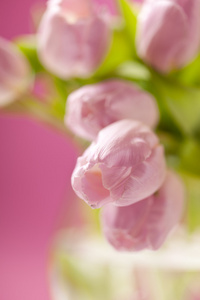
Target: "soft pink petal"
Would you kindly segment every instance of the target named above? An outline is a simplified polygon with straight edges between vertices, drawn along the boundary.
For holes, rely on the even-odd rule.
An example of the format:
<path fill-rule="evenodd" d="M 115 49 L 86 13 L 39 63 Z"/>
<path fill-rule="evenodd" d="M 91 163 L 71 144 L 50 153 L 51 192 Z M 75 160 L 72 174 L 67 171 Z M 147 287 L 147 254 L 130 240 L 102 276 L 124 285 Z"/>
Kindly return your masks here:
<path fill-rule="evenodd" d="M 147 127 L 143 124 L 139 122 L 135 122 L 130 120 L 121 120 L 110 125 L 106 127 L 100 131 L 95 144 L 95 149 L 94 153 L 96 158 L 97 156 L 99 161 L 105 163 L 108 167 L 117 166 L 121 167 L 124 166 L 134 166 L 138 164 L 149 157 L 153 148 L 158 145 L 158 139 L 156 135 Z"/>
<path fill-rule="evenodd" d="M 186 0 L 162 0 L 154 1 L 150 0 L 145 2 L 138 18 L 137 39 L 137 44 L 138 54 L 147 62 L 157 69 L 163 72 L 168 72 L 173 69 L 182 67 L 194 58 L 198 54 L 200 43 L 200 17 L 199 19 L 200 4 L 199 0 L 194 0 L 190 1 Z"/>
<path fill-rule="evenodd" d="M 113 189 L 111 195 L 116 200 L 115 205 L 122 206 L 129 205 L 147 197 L 155 192 L 162 184 L 164 180 L 165 176 L 165 171 L 166 167 L 165 163 L 163 147 L 161 146 L 157 146 L 152 153 L 152 155 L 141 163 L 132 168 L 131 174 L 124 183 L 123 187 L 123 191 L 120 196 L 121 189 L 120 191 L 120 186 Z"/>
<path fill-rule="evenodd" d="M 66 79 L 73 77 L 88 77 L 95 71 L 103 60 L 107 52 L 110 45 L 111 35 L 110 30 L 107 24 L 101 16 L 96 14 L 90 7 L 92 7 L 92 2 L 90 1 L 81 0 L 77 3 L 67 0 L 60 1 L 51 1 L 43 17 L 39 28 L 38 37 L 38 50 L 40 59 L 46 68 L 61 78 Z"/>
<path fill-rule="evenodd" d="M 30 84 L 31 80 L 31 71 L 28 62 L 21 52 L 17 48 L 14 44 L 0 37 L 0 107 L 10 103 L 20 96 L 23 93 L 27 90 Z"/>
<path fill-rule="evenodd" d="M 92 2 L 89 0 L 63 0 L 49 0 L 48 3 L 48 8 L 54 10 L 55 8 L 56 7 L 61 8 L 62 12 L 68 17 L 69 21 L 72 21 L 78 19 L 83 19 L 91 16 L 93 12 Z"/>
<path fill-rule="evenodd" d="M 186 33 L 187 27 L 185 15 L 178 5 L 176 5 L 171 1 L 161 0 L 154 3 L 150 2 L 145 5 L 144 6 L 139 17 L 138 30 L 137 43 L 137 47 L 139 55 L 143 58 L 149 63 L 156 68 L 164 72 L 169 71 L 176 63 L 175 59 L 180 50 L 181 50 Z"/>
<path fill-rule="evenodd" d="M 198 0 L 176 0 L 179 5 L 181 6 L 185 13 L 187 17 L 187 24 L 188 22 L 187 31 L 187 40 L 185 40 L 184 46 L 183 50 L 181 54 L 181 58 L 182 64 L 185 64 L 189 62 L 199 53 L 200 49 L 200 19 L 199 15 L 200 9 L 200 1 Z"/>
<path fill-rule="evenodd" d="M 166 237 L 173 227 L 177 224 L 180 219 L 182 215 L 184 206 L 185 192 L 183 184 L 179 177 L 173 172 L 168 172 L 166 179 L 163 185 L 159 191 L 157 196 L 154 196 L 154 204 L 146 226 L 148 227 L 148 231 L 152 233 L 148 236 L 153 249 L 157 249 L 161 246 L 164 241 Z"/>
<path fill-rule="evenodd" d="M 164 183 L 157 193 L 143 200 L 129 206 L 122 207 L 118 207 L 111 204 L 104 206 L 102 214 L 102 224 L 104 233 L 109 242 L 118 250 L 138 251 L 147 248 L 156 250 L 162 245 L 170 231 L 177 225 L 183 212 L 184 200 L 184 188 L 180 179 L 172 172 L 168 172 Z"/>
<path fill-rule="evenodd" d="M 158 123 L 159 115 L 158 108 L 155 99 L 148 93 L 142 90 L 137 86 L 129 81 L 119 80 L 109 80 L 99 83 L 91 85 L 87 85 L 70 94 L 67 102 L 65 120 L 66 125 L 76 134 L 89 140 L 93 140 L 101 129 L 121 119 L 130 119 L 143 122 L 145 124 L 151 127 L 155 127 Z"/>
<path fill-rule="evenodd" d="M 164 179 L 165 173 L 165 160 L 162 146 L 159 146 L 159 141 L 155 134 L 147 127 L 141 123 L 128 120 L 123 120 L 114 123 L 101 130 L 97 138 L 84 153 L 83 156 L 78 159 L 76 167 L 72 175 L 72 185 L 77 195 L 93 207 L 100 207 L 109 202 L 115 203 L 118 207 L 134 203 L 150 195 L 160 187 Z"/>

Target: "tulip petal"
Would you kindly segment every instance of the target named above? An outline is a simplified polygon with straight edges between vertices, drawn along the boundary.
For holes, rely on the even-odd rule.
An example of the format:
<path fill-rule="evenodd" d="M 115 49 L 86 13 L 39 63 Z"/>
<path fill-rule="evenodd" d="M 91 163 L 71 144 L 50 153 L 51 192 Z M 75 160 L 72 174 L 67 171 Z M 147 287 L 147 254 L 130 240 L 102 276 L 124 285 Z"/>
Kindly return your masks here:
<path fill-rule="evenodd" d="M 89 140 L 94 140 L 101 129 L 121 119 L 131 119 L 136 121 L 140 121 L 149 126 L 154 127 L 157 125 L 159 117 L 159 111 L 155 99 L 148 93 L 142 90 L 134 84 L 127 81 L 117 79 L 119 80 L 109 80 L 99 83 L 82 87 L 69 95 L 66 108 L 65 123 L 74 133 Z"/>
<path fill-rule="evenodd" d="M 180 180 L 173 172 L 169 171 L 165 179 L 165 182 L 157 193 L 132 205 L 123 207 L 118 207 L 111 204 L 104 206 L 101 217 L 104 234 L 108 240 L 117 250 L 138 251 L 146 248 L 154 250 L 158 249 L 163 243 L 169 233 L 179 221 L 183 211 L 184 199 L 184 190 L 182 182 Z"/>
<path fill-rule="evenodd" d="M 154 133 L 147 127 L 141 123 L 128 120 L 123 120 L 114 123 L 101 130 L 97 138 L 84 153 L 83 156 L 78 159 L 76 167 L 72 175 L 72 186 L 79 197 L 94 208 L 98 208 L 110 202 L 116 205 L 121 206 L 129 205 L 149 196 L 159 188 L 164 180 L 165 172 L 165 161 L 163 147 L 158 145 L 158 139 Z"/>
<path fill-rule="evenodd" d="M 28 89 L 31 81 L 31 72 L 29 64 L 25 57 L 17 48 L 14 44 L 0 37 L 0 107 L 9 104 L 15 100 Z"/>
<path fill-rule="evenodd" d="M 139 17 L 138 34 L 137 40 L 138 50 L 139 55 L 156 68 L 164 72 L 169 71 L 176 64 L 175 58 L 179 54 L 183 44 L 186 34 L 187 27 L 186 18 L 183 12 L 180 7 L 171 1 L 162 0 L 152 3 L 151 1 L 145 6 Z M 145 35 L 145 38 L 142 37 Z"/>
<path fill-rule="evenodd" d="M 129 205 L 140 200 L 145 198 L 149 195 L 153 194 L 162 184 L 164 180 L 165 176 L 165 169 L 166 167 L 164 159 L 164 152 L 162 146 L 157 146 L 154 150 L 153 154 L 143 162 L 132 168 L 132 172 L 130 176 L 124 184 L 124 192 L 119 199 L 118 190 L 112 189 L 112 197 L 116 200 L 115 204 L 119 206 Z M 145 190 L 144 188 L 145 185 Z"/>
<path fill-rule="evenodd" d="M 138 17 L 137 38 L 137 48 L 139 56 L 145 60 L 148 63 L 157 69 L 162 72 L 169 72 L 174 69 L 179 68 L 185 65 L 190 61 L 198 54 L 200 45 L 200 20 L 199 16 L 200 8 L 200 0 L 161 0 L 155 1 L 151 0 L 147 0 L 144 4 L 142 9 Z"/>
<path fill-rule="evenodd" d="M 93 8 L 92 1 L 78 0 L 80 1 L 59 0 L 61 1 L 51 1 L 42 19 L 38 33 L 38 53 L 41 60 L 45 67 L 53 73 L 64 79 L 75 77 L 88 77 L 96 70 L 104 58 L 110 45 L 111 33 L 108 25 L 102 16 L 97 14 Z"/>

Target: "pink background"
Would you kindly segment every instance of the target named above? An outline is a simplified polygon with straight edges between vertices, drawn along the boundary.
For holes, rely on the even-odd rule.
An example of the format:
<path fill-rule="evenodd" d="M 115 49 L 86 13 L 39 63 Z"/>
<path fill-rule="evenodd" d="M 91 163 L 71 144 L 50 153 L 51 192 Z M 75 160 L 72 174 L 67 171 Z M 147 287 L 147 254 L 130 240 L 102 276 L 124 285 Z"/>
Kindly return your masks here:
<path fill-rule="evenodd" d="M 15 115 L 4 115 L 0 114 L 0 239 L 0 300 L 50 300 L 48 284 L 48 264 L 51 245 L 55 230 L 58 227 L 62 216 L 66 225 L 76 223 L 78 216 L 77 201 L 74 197 L 70 185 L 70 176 L 75 164 L 78 151 L 66 137 L 26 117 Z M 31 7 L 37 9 L 45 7 L 45 0 L 0 0 L 0 36 L 10 39 L 18 35 L 33 32 L 34 28 L 31 18 Z M 109 2 L 113 10 L 112 0 L 98 0 L 102 3 Z M 68 220 L 72 212 L 74 212 L 74 219 Z"/>
<path fill-rule="evenodd" d="M 21 300 L 26 299 L 33 300 L 40 299 L 44 300 L 49 299 L 47 283 L 47 274 L 50 246 L 54 230 L 57 227 L 61 210 L 63 206 L 71 210 L 73 205 L 70 187 L 70 175 L 74 166 L 77 152 L 68 140 L 64 137 L 31 120 L 17 116 L 8 116 L 0 116 L 0 138 L 1 142 L 0 153 L 0 269 L 0 300 Z M 66 218 L 68 217 L 66 209 Z"/>
<path fill-rule="evenodd" d="M 65 223 L 70 224 L 77 220 L 69 220 L 69 211 L 75 210 L 77 205 L 70 187 L 70 177 L 76 160 L 77 150 L 66 137 L 26 117 L 5 115 L 0 114 L 0 239 L 0 300 L 51 300 L 48 285 L 48 274 L 49 258 L 54 231 L 59 225 L 62 210 L 62 218 L 64 207 Z M 10 39 L 22 33 L 29 33 L 33 28 L 30 19 L 30 8 L 32 4 L 43 3 L 44 7 L 44 1 L 22 0 L 18 1 L 8 0 L 0 0 L 0 35 Z"/>

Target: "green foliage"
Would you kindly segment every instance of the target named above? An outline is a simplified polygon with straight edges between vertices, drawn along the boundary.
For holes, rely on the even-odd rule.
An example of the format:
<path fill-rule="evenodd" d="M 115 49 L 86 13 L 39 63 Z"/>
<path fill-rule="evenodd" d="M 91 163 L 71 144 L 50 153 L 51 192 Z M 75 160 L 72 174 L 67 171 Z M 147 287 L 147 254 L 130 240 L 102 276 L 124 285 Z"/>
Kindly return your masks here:
<path fill-rule="evenodd" d="M 95 71 L 94 77 L 102 77 L 106 76 L 114 70 L 115 70 L 117 66 L 118 66 L 125 61 L 130 59 L 132 55 L 130 45 L 128 40 L 127 39 L 125 33 L 124 35 L 124 30 L 120 29 L 116 29 L 113 31 L 113 35 L 111 45 L 108 53 L 103 62 L 96 72 Z M 115 50 L 118 49 L 117 51 Z"/>
<path fill-rule="evenodd" d="M 154 73 L 152 77 L 152 82 L 156 87 L 159 92 L 163 115 L 169 114 L 172 119 L 183 135 L 188 136 L 192 136 L 199 127 L 200 125 L 200 88 L 195 88 L 182 86 L 168 80 L 167 77 L 162 77 Z"/>
<path fill-rule="evenodd" d="M 200 177 L 200 146 L 199 142 L 193 139 L 186 139 L 186 140 L 182 145 L 180 153 L 180 161 L 181 167 L 185 170 L 186 170 L 192 174 L 194 174 Z"/>
<path fill-rule="evenodd" d="M 137 19 L 136 14 L 130 4 L 125 0 L 119 0 L 119 4 L 121 9 L 122 15 L 124 18 L 124 28 L 120 29 L 115 29 L 113 32 L 113 36 L 111 46 L 109 52 L 106 57 L 104 61 L 94 75 L 96 77 L 101 77 L 106 76 L 116 69 L 121 63 L 128 61 L 136 56 L 135 42 L 136 30 Z"/>
<path fill-rule="evenodd" d="M 136 33 L 137 21 L 137 17 L 136 13 L 133 8 L 135 8 L 126 0 L 118 0 L 121 10 L 123 18 L 124 16 L 126 35 L 127 33 L 128 38 L 129 38 L 132 49 L 134 55 L 136 54 L 135 41 Z"/>
<path fill-rule="evenodd" d="M 200 77 L 199 73 L 200 67 L 200 55 L 198 55 L 193 61 L 182 69 L 174 72 L 171 77 L 175 80 L 177 80 L 184 85 L 189 86 L 199 86 L 200 84 Z"/>
<path fill-rule="evenodd" d="M 127 61 L 119 66 L 116 70 L 115 74 L 120 77 L 127 79 L 130 79 L 135 81 L 139 80 L 143 80 L 147 81 L 151 78 L 151 74 L 148 68 L 143 64 L 137 61 Z"/>
<path fill-rule="evenodd" d="M 200 229 L 200 180 L 200 176 L 195 176 L 191 174 L 182 171 L 181 176 L 183 178 L 186 189 L 186 201 L 187 199 L 186 206 L 186 217 L 187 227 L 190 232 L 193 232 L 199 229 Z"/>
<path fill-rule="evenodd" d="M 194 89 L 184 88 L 172 87 L 166 90 L 165 91 L 165 100 L 170 111 L 180 129 L 186 134 L 188 135 L 192 135 L 196 129 L 200 124 L 200 89 Z"/>
<path fill-rule="evenodd" d="M 135 43 L 137 24 L 137 14 L 134 10 L 134 7 L 126 0 L 118 0 L 123 20 L 122 26 L 113 30 L 112 39 L 109 50 L 104 60 L 99 68 L 90 78 L 82 79 L 78 78 L 65 81 L 56 77 L 45 70 L 38 57 L 35 37 L 31 36 L 20 37 L 16 42 L 18 48 L 22 51 L 29 61 L 33 71 L 36 75 L 42 72 L 47 76 L 50 77 L 55 93 L 49 96 L 49 103 L 43 103 L 30 99 L 26 101 L 26 111 L 31 111 L 37 118 L 62 130 L 64 116 L 67 96 L 76 89 L 84 85 L 94 83 L 112 77 L 116 77 L 130 80 L 139 84 L 144 89 L 153 94 L 157 100 L 160 112 L 160 123 L 157 130 L 160 139 L 165 148 L 166 155 L 168 166 L 172 167 L 180 171 L 186 187 L 187 203 L 187 221 L 189 230 L 192 231 L 200 227 L 200 219 L 199 215 L 200 209 L 200 107 L 200 54 L 192 62 L 182 69 L 165 76 L 152 69 L 137 58 Z M 67 266 L 66 270 L 70 271 L 66 275 L 71 283 L 78 286 L 87 294 L 89 290 L 96 289 L 90 286 L 92 283 L 86 280 L 82 281 L 84 274 L 81 273 L 75 278 L 78 274 L 73 261 L 66 261 L 61 263 Z"/>
<path fill-rule="evenodd" d="M 34 72 L 34 73 L 38 73 L 42 71 L 44 69 L 39 60 L 37 52 L 36 44 L 36 40 L 35 36 L 22 36 L 16 40 L 16 44 L 18 47 L 23 53 L 27 58 Z"/>

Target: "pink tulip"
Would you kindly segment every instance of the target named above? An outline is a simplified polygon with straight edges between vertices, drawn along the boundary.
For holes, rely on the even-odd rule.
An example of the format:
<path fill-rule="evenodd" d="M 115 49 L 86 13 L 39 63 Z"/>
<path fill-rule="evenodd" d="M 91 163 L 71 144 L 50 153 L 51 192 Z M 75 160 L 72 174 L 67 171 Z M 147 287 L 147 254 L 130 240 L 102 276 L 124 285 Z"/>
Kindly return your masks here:
<path fill-rule="evenodd" d="M 184 299 L 185 300 L 200 300 L 200 292 L 198 278 L 196 283 L 195 280 L 193 286 L 190 286 L 187 291 L 186 296 Z"/>
<path fill-rule="evenodd" d="M 200 46 L 200 0 L 147 0 L 144 4 L 138 18 L 137 39 L 137 48 L 139 56 L 155 68 L 163 72 L 169 72 L 174 69 L 180 68 L 190 62 L 198 54 Z"/>
<path fill-rule="evenodd" d="M 181 180 L 173 172 L 168 172 L 164 183 L 157 193 L 137 203 L 124 207 L 118 207 L 111 204 L 108 205 L 103 208 L 102 219 L 103 231 L 108 241 L 118 250 L 136 251 L 148 248 L 154 250 L 158 249 L 163 243 L 169 233 L 179 221 L 182 214 L 184 201 L 184 189 Z"/>
<path fill-rule="evenodd" d="M 17 48 L 14 44 L 0 37 L 0 107 L 8 104 L 12 102 L 24 93 L 28 87 L 30 83 L 31 75 L 31 71 L 28 62 L 21 52 Z"/>
<path fill-rule="evenodd" d="M 101 13 L 96 11 L 91 0 L 60 0 L 55 1 L 50 1 L 41 23 L 39 30 L 38 37 L 39 56 L 42 62 L 47 69 L 58 76 L 64 79 L 75 77 L 86 77 L 92 74 L 98 67 L 100 65 L 106 54 L 110 45 L 110 29 L 105 19 Z"/>
<path fill-rule="evenodd" d="M 108 203 L 113 203 L 118 206 L 123 206 L 132 204 L 149 196 L 157 190 L 163 182 L 165 175 L 165 163 L 163 147 L 159 143 L 157 136 L 147 127 L 141 123 L 130 120 L 121 120 L 110 125 L 101 130 L 96 139 L 78 160 L 76 167 L 72 175 L 72 186 L 77 195 L 93 208 L 98 208 Z"/>
<path fill-rule="evenodd" d="M 91 140 L 95 139 L 98 133 L 101 129 L 114 122 L 123 119 L 131 119 L 142 122 L 151 127 L 155 127 L 158 122 L 159 116 L 158 108 L 155 99 L 148 93 L 142 90 L 131 82 L 115 79 L 117 80 L 109 80 L 101 83 L 85 86 L 77 90 L 70 95 L 68 99 L 65 120 L 66 125 L 76 134 L 81 137 Z"/>

